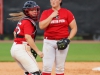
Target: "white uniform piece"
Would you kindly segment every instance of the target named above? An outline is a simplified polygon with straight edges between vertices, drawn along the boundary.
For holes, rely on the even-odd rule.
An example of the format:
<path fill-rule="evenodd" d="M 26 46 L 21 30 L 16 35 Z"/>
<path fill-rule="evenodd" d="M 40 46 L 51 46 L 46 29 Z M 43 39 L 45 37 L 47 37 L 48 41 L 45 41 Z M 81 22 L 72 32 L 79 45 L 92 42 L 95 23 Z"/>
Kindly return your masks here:
<path fill-rule="evenodd" d="M 58 50 L 57 47 L 57 43 L 56 45 L 57 41 L 58 40 L 52 40 L 44 39 L 44 40 L 43 44 L 44 42 L 43 49 L 43 55 L 44 53 L 43 62 L 43 72 L 44 72 L 48 73 L 46 72 L 50 73 L 52 70 L 54 63 L 55 61 L 56 73 L 59 74 L 64 73 L 64 69 L 65 65 L 64 67 L 65 63 L 63 62 L 65 62 L 68 51 L 69 45 L 68 46 L 65 50 Z M 48 55 L 49 55 L 49 56 L 48 57 Z"/>
<path fill-rule="evenodd" d="M 14 45 L 13 43 L 11 50 L 11 54 L 15 61 L 18 62 L 18 63 L 25 72 L 31 72 L 29 73 L 39 71 L 39 68 L 35 59 L 32 55 L 32 53 L 30 51 L 30 46 L 28 46 L 26 42 L 26 45 L 25 43 L 21 44 L 16 44 L 14 41 Z"/>

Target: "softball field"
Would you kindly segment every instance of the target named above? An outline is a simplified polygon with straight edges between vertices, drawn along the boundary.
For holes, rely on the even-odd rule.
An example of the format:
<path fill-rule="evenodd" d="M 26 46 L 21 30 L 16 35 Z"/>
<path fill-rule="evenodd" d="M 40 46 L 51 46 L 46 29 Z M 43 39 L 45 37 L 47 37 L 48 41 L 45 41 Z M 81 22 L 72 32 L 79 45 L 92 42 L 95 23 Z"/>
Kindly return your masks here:
<path fill-rule="evenodd" d="M 66 62 L 65 67 L 65 75 L 100 75 L 100 68 L 99 68 L 99 72 L 98 70 L 92 70 L 95 68 L 99 67 L 100 67 L 100 66 L 100 62 Z M 0 62 L 0 75 L 24 75 L 24 72 L 23 71 L 16 62 Z M 91 43 L 100 43 L 100 41 L 94 41 L 96 42 L 92 41 L 87 41 L 89 42 L 85 41 L 73 41 L 73 43 L 77 43 L 75 42 L 80 43 L 78 42 L 86 43 L 84 42 Z M 42 62 L 38 62 L 39 67 L 42 71 Z M 11 41 L 0 41 L 1 43 L 8 42 L 13 42 Z M 53 68 L 52 75 L 55 75 L 55 71 L 53 70 L 56 68 Z M 94 47 L 98 47 L 99 48 L 98 46 L 94 46 Z M 40 42 L 42 41 L 37 41 Z"/>
<path fill-rule="evenodd" d="M 100 71 L 93 71 L 92 69 L 96 67 L 100 67 L 100 62 L 66 62 L 65 67 L 65 75 L 100 75 Z M 24 75 L 23 72 L 23 71 L 18 65 L 16 62 L 0 62 L 0 75 Z M 42 62 L 38 62 L 38 64 L 41 70 L 42 70 Z M 56 74 L 55 73 L 54 69 L 56 68 L 53 68 L 52 75 Z"/>

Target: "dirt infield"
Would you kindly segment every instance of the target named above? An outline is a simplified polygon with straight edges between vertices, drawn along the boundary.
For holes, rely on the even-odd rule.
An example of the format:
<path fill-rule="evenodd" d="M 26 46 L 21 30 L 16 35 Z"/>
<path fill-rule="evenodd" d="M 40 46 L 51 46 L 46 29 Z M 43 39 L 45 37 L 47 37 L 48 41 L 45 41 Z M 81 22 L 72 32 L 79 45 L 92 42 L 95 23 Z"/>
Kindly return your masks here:
<path fill-rule="evenodd" d="M 65 75 L 100 75 L 100 71 L 93 71 L 92 69 L 96 67 L 100 67 L 100 62 L 66 62 L 65 69 Z M 23 71 L 18 65 L 16 62 L 0 62 L 0 75 L 24 75 L 23 72 Z M 42 62 L 38 62 L 38 64 L 40 68 L 41 70 L 42 68 Z M 53 67 L 52 75 L 55 75 L 55 72 Z"/>

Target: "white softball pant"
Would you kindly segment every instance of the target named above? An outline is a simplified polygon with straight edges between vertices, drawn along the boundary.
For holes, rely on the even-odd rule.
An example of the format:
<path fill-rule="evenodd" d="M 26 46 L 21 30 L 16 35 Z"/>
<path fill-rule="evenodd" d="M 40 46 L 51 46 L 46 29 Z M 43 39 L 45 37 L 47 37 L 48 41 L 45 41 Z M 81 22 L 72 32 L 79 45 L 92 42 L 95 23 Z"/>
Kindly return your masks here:
<path fill-rule="evenodd" d="M 30 51 L 30 46 L 27 46 L 27 44 L 17 44 L 14 42 L 11 49 L 11 55 L 14 59 L 17 63 L 18 61 L 18 63 L 22 69 L 26 72 L 30 72 L 28 73 L 39 71 L 39 69 L 37 63 L 35 59 L 32 55 Z"/>
<path fill-rule="evenodd" d="M 58 40 L 52 40 L 44 39 L 43 46 L 43 55 L 44 53 L 43 62 L 43 72 L 47 73 L 51 73 L 54 63 L 55 61 L 55 66 L 56 72 L 57 74 L 61 74 L 64 73 L 65 63 L 66 57 L 68 52 L 69 44 L 68 47 L 64 50 L 58 50 L 57 47 L 57 43 L 56 45 L 57 41 Z"/>

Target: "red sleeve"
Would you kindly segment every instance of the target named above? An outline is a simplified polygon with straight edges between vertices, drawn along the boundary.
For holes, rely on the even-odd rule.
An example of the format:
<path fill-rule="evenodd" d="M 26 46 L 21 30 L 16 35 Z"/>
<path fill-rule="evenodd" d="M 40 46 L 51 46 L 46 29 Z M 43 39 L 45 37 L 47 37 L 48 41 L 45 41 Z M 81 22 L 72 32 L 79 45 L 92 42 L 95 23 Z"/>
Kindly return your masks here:
<path fill-rule="evenodd" d="M 34 30 L 34 28 L 32 24 L 29 20 L 24 20 L 24 34 L 27 34 L 32 35 L 32 34 Z"/>
<path fill-rule="evenodd" d="M 70 24 L 74 18 L 74 16 L 68 9 L 68 24 Z"/>
<path fill-rule="evenodd" d="M 39 21 L 42 21 L 47 18 L 47 14 L 46 16 L 47 13 L 46 10 L 42 12 L 41 16 Z"/>

